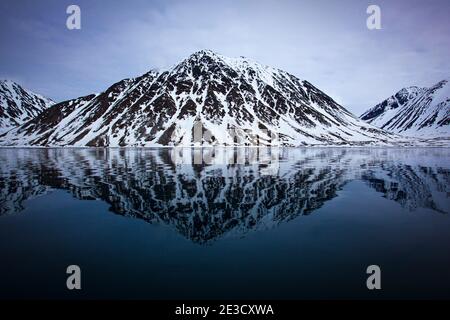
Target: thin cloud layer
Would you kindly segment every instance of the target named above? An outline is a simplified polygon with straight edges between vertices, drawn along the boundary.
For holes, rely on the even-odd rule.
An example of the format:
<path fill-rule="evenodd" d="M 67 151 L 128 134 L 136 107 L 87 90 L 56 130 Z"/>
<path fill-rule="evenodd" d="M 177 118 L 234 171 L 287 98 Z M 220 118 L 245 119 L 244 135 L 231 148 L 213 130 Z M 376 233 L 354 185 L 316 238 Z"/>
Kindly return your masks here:
<path fill-rule="evenodd" d="M 33 90 L 57 100 L 63 100 L 102 90 L 111 84 L 124 78 L 139 75 L 153 68 L 164 68 L 175 64 L 195 51 L 207 48 L 229 56 L 246 56 L 262 63 L 280 68 L 313 83 L 356 114 L 361 113 L 401 88 L 410 85 L 428 86 L 450 76 L 450 43 L 448 15 L 450 4 L 447 0 L 421 1 L 379 1 L 373 2 L 356 0 L 334 1 L 134 1 L 54 1 L 6 1 L 0 3 L 0 32 L 3 44 L 0 53 L 0 77 L 16 80 Z M 66 26 L 66 7 L 71 4 L 80 5 L 82 15 L 82 30 L 68 30 Z M 381 8 L 382 30 L 368 30 L 366 26 L 368 4 L 377 4 Z"/>

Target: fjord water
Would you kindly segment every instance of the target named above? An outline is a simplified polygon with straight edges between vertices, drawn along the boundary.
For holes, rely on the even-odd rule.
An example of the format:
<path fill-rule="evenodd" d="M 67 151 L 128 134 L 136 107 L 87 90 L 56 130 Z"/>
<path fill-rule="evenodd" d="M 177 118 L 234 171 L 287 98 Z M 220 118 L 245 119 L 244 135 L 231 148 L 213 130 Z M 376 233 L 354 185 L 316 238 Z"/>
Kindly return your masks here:
<path fill-rule="evenodd" d="M 226 298 L 233 299 L 288 298 L 450 298 L 450 149 L 444 148 L 293 148 L 265 150 L 254 148 L 222 149 L 157 148 L 153 149 L 2 149 L 0 153 L 0 298 L 141 298 L 164 299 Z M 82 291 L 66 290 L 66 268 L 74 263 L 82 269 Z M 369 291 L 366 286 L 366 267 L 374 264 L 381 267 L 381 290 Z"/>

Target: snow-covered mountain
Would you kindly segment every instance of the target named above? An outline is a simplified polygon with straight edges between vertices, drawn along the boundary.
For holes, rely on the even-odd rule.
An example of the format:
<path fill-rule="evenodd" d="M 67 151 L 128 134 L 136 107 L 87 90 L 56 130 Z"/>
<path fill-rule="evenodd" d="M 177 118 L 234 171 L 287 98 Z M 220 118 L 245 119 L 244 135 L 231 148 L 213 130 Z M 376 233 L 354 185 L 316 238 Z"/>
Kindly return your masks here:
<path fill-rule="evenodd" d="M 401 90 L 395 94 L 369 110 L 359 117 L 371 124 L 388 131 L 404 135 L 425 138 L 446 137 L 450 137 L 450 84 L 448 80 L 444 80 L 429 88 L 409 87 Z"/>
<path fill-rule="evenodd" d="M 45 110 L 55 103 L 51 100 L 24 88 L 15 82 L 8 80 L 0 80 L 0 134 L 18 126 L 32 119 L 38 115 L 44 110 Z"/>
<path fill-rule="evenodd" d="M 79 146 L 109 146 L 210 145 L 264 145 L 279 144 L 291 146 L 325 144 L 361 145 L 366 144 L 390 144 L 396 141 L 397 137 L 362 121 L 310 83 L 281 70 L 262 65 L 245 58 L 228 58 L 208 50 L 203 50 L 193 54 L 174 67 L 160 72 L 151 71 L 139 77 L 123 80 L 113 85 L 103 92 L 63 102 L 53 106 L 32 120 L 0 137 L 0 145 Z"/>

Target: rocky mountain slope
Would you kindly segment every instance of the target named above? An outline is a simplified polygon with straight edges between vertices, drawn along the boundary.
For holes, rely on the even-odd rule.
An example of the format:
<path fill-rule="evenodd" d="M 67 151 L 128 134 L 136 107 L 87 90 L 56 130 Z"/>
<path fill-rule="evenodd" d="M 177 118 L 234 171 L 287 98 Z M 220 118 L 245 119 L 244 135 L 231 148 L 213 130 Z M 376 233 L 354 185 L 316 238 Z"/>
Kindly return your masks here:
<path fill-rule="evenodd" d="M 360 118 L 373 125 L 393 133 L 423 138 L 450 137 L 450 84 L 446 79 L 429 88 L 410 87 L 403 89 L 366 112 Z"/>
<path fill-rule="evenodd" d="M 120 81 L 99 94 L 94 94 L 56 104 L 32 120 L 0 137 L 0 145 L 32 146 L 153 146 L 180 145 L 184 146 L 207 145 L 286 145 L 291 146 L 324 144 L 343 145 L 394 144 L 397 137 L 362 121 L 306 80 L 301 80 L 286 72 L 259 64 L 243 57 L 232 59 L 204 49 L 193 54 L 174 67 L 163 71 L 151 71 L 139 77 Z"/>
<path fill-rule="evenodd" d="M 7 80 L 0 80 L 0 134 L 18 126 L 34 118 L 55 103 L 53 101 L 38 94 L 32 92 L 24 88 L 15 82 Z"/>

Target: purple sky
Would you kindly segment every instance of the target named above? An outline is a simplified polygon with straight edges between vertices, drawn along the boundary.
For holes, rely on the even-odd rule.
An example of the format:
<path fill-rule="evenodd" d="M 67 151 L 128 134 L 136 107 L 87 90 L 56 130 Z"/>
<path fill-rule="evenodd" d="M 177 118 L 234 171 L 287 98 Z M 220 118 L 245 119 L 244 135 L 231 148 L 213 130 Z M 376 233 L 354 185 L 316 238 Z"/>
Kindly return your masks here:
<path fill-rule="evenodd" d="M 209 49 L 228 56 L 246 56 L 261 63 L 280 68 L 311 82 L 358 115 L 405 86 L 429 86 L 443 79 L 450 78 L 450 35 L 450 0 L 408 0 L 370 1 L 360 0 L 320 1 L 237 1 L 151 0 L 106 1 L 96 0 L 82 1 L 50 0 L 34 1 L 1 0 L 0 5 L 0 78 L 12 79 L 37 92 L 59 101 L 103 90 L 111 84 L 124 78 L 140 75 L 153 68 L 163 68 L 173 65 L 197 50 Z M 69 31 L 66 27 L 66 7 L 71 4 L 80 5 L 82 15 L 82 30 Z M 368 30 L 366 26 L 366 8 L 370 3 L 381 7 L 382 30 Z"/>

